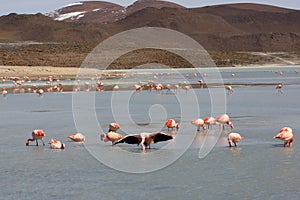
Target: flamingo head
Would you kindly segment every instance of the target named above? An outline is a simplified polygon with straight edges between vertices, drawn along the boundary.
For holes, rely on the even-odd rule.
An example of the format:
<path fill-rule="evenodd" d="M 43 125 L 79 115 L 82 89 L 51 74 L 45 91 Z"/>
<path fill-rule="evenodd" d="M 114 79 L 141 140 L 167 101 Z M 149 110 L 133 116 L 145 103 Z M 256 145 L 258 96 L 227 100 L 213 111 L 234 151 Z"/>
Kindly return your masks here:
<path fill-rule="evenodd" d="M 177 122 L 175 125 L 176 130 L 178 130 L 180 126 L 179 125 Z"/>
<path fill-rule="evenodd" d="M 53 139 L 52 138 L 48 144 L 50 144 L 55 142 L 57 141 Z"/>
<path fill-rule="evenodd" d="M 26 146 L 29 146 L 29 140 L 27 138 L 25 145 L 26 143 Z"/>
<path fill-rule="evenodd" d="M 105 133 L 101 133 L 100 136 L 101 141 L 105 140 L 103 139 L 106 138 L 106 134 Z"/>

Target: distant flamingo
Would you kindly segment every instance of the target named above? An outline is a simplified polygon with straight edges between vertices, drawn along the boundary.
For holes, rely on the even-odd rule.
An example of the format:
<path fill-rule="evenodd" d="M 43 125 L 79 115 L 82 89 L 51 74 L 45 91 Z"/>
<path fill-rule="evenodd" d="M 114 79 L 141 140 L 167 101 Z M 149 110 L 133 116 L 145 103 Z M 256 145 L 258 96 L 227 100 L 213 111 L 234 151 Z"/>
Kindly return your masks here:
<path fill-rule="evenodd" d="M 232 94 L 233 92 L 232 86 L 226 86 L 225 89 L 227 90 L 228 94 Z"/>
<path fill-rule="evenodd" d="M 72 134 L 66 137 L 76 142 L 84 142 L 85 140 L 85 136 L 83 134 L 79 133 L 74 133 L 76 134 Z"/>
<path fill-rule="evenodd" d="M 28 138 L 26 141 L 26 146 L 28 146 L 30 141 L 36 141 L 36 146 L 38 146 L 38 140 L 41 140 L 44 146 L 45 144 L 43 140 L 43 136 L 44 138 L 45 134 L 43 130 L 35 129 L 37 130 L 33 130 L 32 134 L 32 138 Z"/>
<path fill-rule="evenodd" d="M 59 141 L 55 139 L 51 139 L 51 141 L 47 144 L 50 144 L 50 148 L 55 149 L 65 149 L 65 144 L 60 142 L 61 141 Z"/>
<path fill-rule="evenodd" d="M 155 85 L 155 88 L 157 92 L 157 94 L 161 94 L 162 88 L 163 90 L 163 85 L 162 84 L 159 84 Z"/>
<path fill-rule="evenodd" d="M 111 141 L 112 143 L 123 138 L 124 136 L 118 133 L 111 131 L 107 133 L 103 133 L 99 136 L 101 137 L 101 141 L 107 142 Z"/>
<path fill-rule="evenodd" d="M 137 91 L 142 91 L 144 87 L 143 85 L 135 84 L 134 85 L 134 89 Z"/>
<path fill-rule="evenodd" d="M 4 88 L 3 87 L 2 94 L 4 97 L 8 94 L 8 91 Z"/>
<path fill-rule="evenodd" d="M 282 93 L 280 94 L 284 93 L 282 92 L 283 84 L 281 83 L 277 85 L 276 88 L 278 91 L 278 93 Z"/>
<path fill-rule="evenodd" d="M 197 126 L 197 131 L 200 131 L 200 127 L 202 127 L 204 131 L 205 129 L 206 131 L 206 127 L 203 119 L 199 118 L 197 119 L 195 119 L 190 122 L 192 124 L 196 126 Z"/>
<path fill-rule="evenodd" d="M 273 137 L 275 139 L 279 139 L 284 141 L 284 147 L 289 146 L 289 147 L 291 146 L 294 139 L 292 131 L 292 129 L 288 127 L 283 127 L 285 128 L 282 128 L 278 134 Z"/>
<path fill-rule="evenodd" d="M 37 89 L 37 94 L 40 96 L 42 96 L 44 92 L 44 90 L 43 89 L 39 89 L 38 91 Z"/>
<path fill-rule="evenodd" d="M 114 132 L 118 130 L 119 128 L 120 130 L 120 125 L 117 123 L 111 123 L 109 124 L 109 128 L 108 132 L 114 131 Z"/>
<path fill-rule="evenodd" d="M 200 88 L 203 88 L 203 83 L 204 83 L 202 79 L 198 80 L 198 81 L 200 85 Z"/>
<path fill-rule="evenodd" d="M 208 117 L 204 119 L 204 123 L 207 124 L 208 128 L 207 126 L 208 130 L 212 125 L 216 124 L 216 121 L 214 117 Z"/>
<path fill-rule="evenodd" d="M 177 123 L 176 122 L 174 119 L 170 119 L 166 121 L 165 126 L 168 127 L 168 131 L 170 128 L 172 129 L 176 128 L 178 131 L 179 127 L 179 124 Z"/>
<path fill-rule="evenodd" d="M 186 85 L 182 88 L 186 91 L 186 95 L 188 91 L 191 87 L 188 85 Z"/>
<path fill-rule="evenodd" d="M 215 118 L 216 122 L 217 122 L 223 125 L 223 130 L 224 128 L 224 124 L 228 124 L 231 128 L 232 129 L 234 129 L 234 126 L 230 119 L 230 118 L 227 114 L 223 114 Z"/>
<path fill-rule="evenodd" d="M 115 145 L 120 143 L 137 144 L 141 146 L 142 150 L 145 150 L 146 147 L 149 147 L 150 150 L 150 144 L 169 140 L 173 139 L 173 136 L 167 134 L 162 132 L 157 132 L 159 133 L 147 133 L 133 134 L 127 135 L 121 139 L 117 141 L 116 141 L 112 144 Z"/>
<path fill-rule="evenodd" d="M 236 148 L 236 143 L 243 139 L 243 137 L 238 133 L 231 133 L 228 135 L 228 139 L 229 147 L 232 147 L 232 142 L 235 146 Z"/>
<path fill-rule="evenodd" d="M 119 86 L 117 85 L 116 84 L 113 88 L 114 92 L 115 91 L 119 90 Z"/>

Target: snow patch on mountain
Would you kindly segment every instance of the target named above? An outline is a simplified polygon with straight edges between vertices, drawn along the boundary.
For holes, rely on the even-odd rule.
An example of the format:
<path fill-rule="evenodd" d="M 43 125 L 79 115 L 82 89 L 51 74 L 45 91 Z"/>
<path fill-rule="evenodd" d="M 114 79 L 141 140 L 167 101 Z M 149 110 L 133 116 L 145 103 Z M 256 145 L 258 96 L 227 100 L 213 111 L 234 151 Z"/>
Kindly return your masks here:
<path fill-rule="evenodd" d="M 83 5 L 83 3 L 81 2 L 74 2 L 76 3 L 72 3 L 65 6 L 66 7 L 74 6 L 79 5 Z"/>
<path fill-rule="evenodd" d="M 78 19 L 84 16 L 83 14 L 87 11 L 82 11 L 80 12 L 72 12 L 64 14 L 61 14 L 54 18 L 56 19 L 53 20 L 59 21 L 63 21 L 63 20 L 71 18 L 72 20 L 77 19 Z"/>

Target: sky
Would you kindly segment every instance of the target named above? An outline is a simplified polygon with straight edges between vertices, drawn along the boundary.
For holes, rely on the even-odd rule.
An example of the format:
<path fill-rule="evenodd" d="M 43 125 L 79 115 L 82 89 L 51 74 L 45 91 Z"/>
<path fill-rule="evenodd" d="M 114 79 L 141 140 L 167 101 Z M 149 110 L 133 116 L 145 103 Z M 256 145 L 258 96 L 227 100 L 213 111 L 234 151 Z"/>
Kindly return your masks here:
<path fill-rule="evenodd" d="M 1 0 L 0 16 L 10 14 L 8 13 L 29 14 L 33 14 L 41 12 L 42 13 L 47 13 L 63 7 L 71 3 L 82 1 L 86 0 Z M 300 10 L 300 0 L 168 0 L 171 2 L 177 3 L 186 7 L 200 7 L 212 5 L 232 3 L 256 3 L 272 5 Z M 133 3 L 136 0 L 106 0 L 109 2 L 115 3 L 123 6 L 127 6 Z"/>

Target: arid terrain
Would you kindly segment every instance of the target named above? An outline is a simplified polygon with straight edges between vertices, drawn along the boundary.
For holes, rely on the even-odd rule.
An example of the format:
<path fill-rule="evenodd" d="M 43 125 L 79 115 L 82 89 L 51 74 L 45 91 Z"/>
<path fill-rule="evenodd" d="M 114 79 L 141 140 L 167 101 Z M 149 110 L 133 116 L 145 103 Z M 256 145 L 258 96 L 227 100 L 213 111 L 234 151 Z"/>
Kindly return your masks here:
<path fill-rule="evenodd" d="M 258 64 L 300 64 L 300 11 L 264 5 L 252 4 L 239 4 L 212 6 L 197 8 L 186 8 L 176 4 L 151 0 L 142 0 L 126 8 L 118 5 L 105 2 L 88 2 L 72 5 L 47 14 L 24 15 L 12 14 L 0 17 L 0 65 L 7 66 L 42 66 L 65 67 L 79 67 L 86 56 L 101 42 L 111 36 L 126 30 L 143 27 L 160 27 L 167 28 L 181 32 L 189 36 L 201 44 L 208 52 L 218 66 L 240 66 Z M 114 69 L 131 68 L 137 65 L 148 63 L 160 63 L 175 67 L 192 67 L 183 59 L 166 51 L 142 49 L 120 57 L 109 67 Z M 81 13 L 71 17 L 70 13 Z"/>

